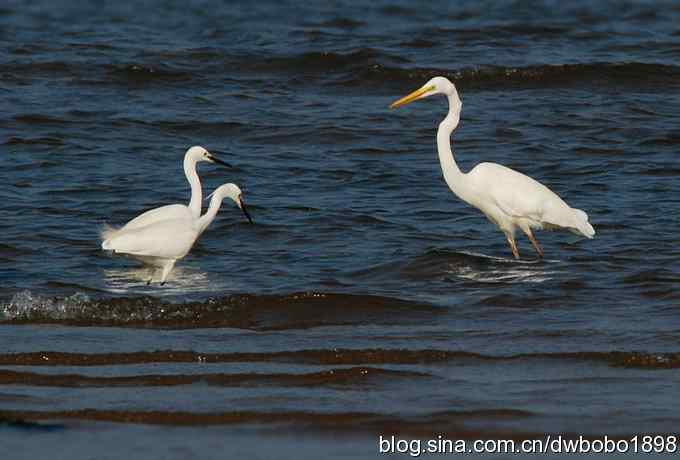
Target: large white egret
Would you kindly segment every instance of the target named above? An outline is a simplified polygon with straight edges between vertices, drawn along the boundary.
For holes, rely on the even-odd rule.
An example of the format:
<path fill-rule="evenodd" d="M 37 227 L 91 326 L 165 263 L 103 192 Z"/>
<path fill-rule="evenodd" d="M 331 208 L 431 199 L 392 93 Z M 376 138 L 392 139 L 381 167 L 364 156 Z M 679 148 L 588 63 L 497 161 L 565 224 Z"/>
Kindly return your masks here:
<path fill-rule="evenodd" d="M 240 188 L 234 184 L 225 184 L 217 188 L 211 195 L 212 199 L 205 214 L 197 218 L 192 215 L 183 215 L 162 220 L 157 220 L 146 225 L 129 228 L 124 227 L 105 236 L 102 245 L 102 249 L 112 251 L 116 254 L 126 255 L 162 270 L 160 282 L 164 284 L 176 261 L 185 257 L 195 242 L 206 229 L 214 219 L 224 198 L 231 198 L 243 212 L 252 224 L 252 220 L 245 205 Z"/>
<path fill-rule="evenodd" d="M 202 161 L 219 164 L 227 167 L 231 167 L 231 165 L 217 158 L 203 147 L 197 146 L 193 146 L 186 151 L 184 158 L 183 165 L 186 178 L 190 185 L 191 193 L 190 201 L 188 205 L 178 204 L 171 204 L 152 209 L 141 214 L 128 222 L 119 229 L 115 229 L 109 226 L 105 225 L 101 236 L 105 239 L 113 235 L 116 231 L 144 227 L 158 221 L 177 218 L 199 218 L 201 213 L 202 193 L 201 183 L 196 170 L 197 163 Z"/>
<path fill-rule="evenodd" d="M 451 147 L 450 136 L 459 123 L 462 104 L 454 84 L 444 77 L 434 77 L 423 86 L 391 104 L 389 108 L 395 108 L 423 98 L 442 93 L 449 99 L 449 112 L 440 124 L 437 133 L 437 146 L 439 158 L 445 181 L 454 194 L 467 203 L 479 209 L 491 222 L 496 224 L 505 235 L 515 258 L 519 260 L 519 254 L 515 240 L 515 232 L 518 227 L 527 235 L 540 258 L 544 253 L 532 233 L 532 229 L 565 229 L 588 238 L 593 238 L 595 231 L 588 221 L 588 216 L 583 210 L 572 208 L 546 186 L 523 174 L 499 164 L 485 162 L 479 164 L 467 173 L 463 173 L 456 163 Z"/>

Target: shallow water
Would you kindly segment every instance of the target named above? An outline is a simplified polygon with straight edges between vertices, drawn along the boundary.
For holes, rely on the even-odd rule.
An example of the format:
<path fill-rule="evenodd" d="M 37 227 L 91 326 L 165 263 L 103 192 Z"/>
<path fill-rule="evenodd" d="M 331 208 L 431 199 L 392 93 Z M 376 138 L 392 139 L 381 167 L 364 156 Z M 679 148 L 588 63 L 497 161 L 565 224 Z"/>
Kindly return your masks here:
<path fill-rule="evenodd" d="M 680 88 L 680 9 L 673 2 L 547 2 L 528 5 L 522 2 L 431 2 L 417 7 L 408 2 L 261 2 L 219 6 L 206 2 L 126 2 L 92 5 L 41 1 L 4 3 L 0 11 L 0 163 L 4 185 L 0 205 L 0 439 L 30 457 L 42 457 L 70 444 L 59 456 L 105 456 L 123 449 L 146 458 L 223 457 L 225 447 L 250 458 L 373 457 L 379 433 L 428 438 L 443 434 L 451 438 L 535 437 L 547 432 L 591 435 L 667 432 L 680 421 L 674 403 L 680 368 L 679 288 L 680 170 L 677 159 Z M 441 177 L 434 137 L 446 101 L 435 97 L 392 112 L 386 107 L 437 74 L 454 80 L 464 103 L 461 124 L 453 137 L 453 148 L 464 171 L 481 161 L 494 161 L 516 168 L 550 186 L 572 206 L 586 210 L 598 234 L 590 241 L 565 233 L 537 233 L 547 258 L 537 261 L 528 242 L 519 240 L 522 261 L 513 261 L 503 235 L 479 213 L 453 196 Z M 188 200 L 188 187 L 180 166 L 185 149 L 196 144 L 226 152 L 233 171 L 201 163 L 199 171 L 206 192 L 227 181 L 240 184 L 256 224 L 249 225 L 237 209 L 228 204 L 164 286 L 148 285 L 149 270 L 100 251 L 98 235 L 103 223 L 121 224 L 149 207 Z"/>

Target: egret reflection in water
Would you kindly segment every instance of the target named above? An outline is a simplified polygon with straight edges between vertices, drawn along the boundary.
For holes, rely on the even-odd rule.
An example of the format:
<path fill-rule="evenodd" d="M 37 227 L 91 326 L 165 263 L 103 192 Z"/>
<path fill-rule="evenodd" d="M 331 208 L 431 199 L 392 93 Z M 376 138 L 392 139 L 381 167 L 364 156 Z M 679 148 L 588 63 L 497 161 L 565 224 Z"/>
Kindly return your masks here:
<path fill-rule="evenodd" d="M 455 262 L 447 264 L 446 273 L 460 279 L 484 283 L 542 283 L 552 279 L 561 272 L 556 267 L 560 260 L 551 260 L 541 259 L 520 261 L 470 252 L 462 251 L 458 253 L 466 256 Z"/>
<path fill-rule="evenodd" d="M 153 282 L 160 281 L 161 273 L 152 266 L 143 265 L 138 267 L 122 269 L 107 269 L 103 271 L 103 276 L 108 290 L 113 293 L 120 294 L 128 294 L 136 289 L 144 290 L 149 289 L 148 283 L 151 278 Z M 154 295 L 162 294 L 166 294 L 170 295 L 185 292 L 190 293 L 205 292 L 209 292 L 214 289 L 215 283 L 211 283 L 208 273 L 193 267 L 176 267 L 167 278 L 173 282 L 166 285 L 165 289 L 161 291 L 154 290 Z"/>

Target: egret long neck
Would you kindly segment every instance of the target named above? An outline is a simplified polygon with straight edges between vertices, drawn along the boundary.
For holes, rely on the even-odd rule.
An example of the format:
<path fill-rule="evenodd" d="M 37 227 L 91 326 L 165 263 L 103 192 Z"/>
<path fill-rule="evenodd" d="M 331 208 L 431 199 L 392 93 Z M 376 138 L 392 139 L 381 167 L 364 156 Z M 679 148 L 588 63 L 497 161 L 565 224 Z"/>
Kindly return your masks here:
<path fill-rule="evenodd" d="M 437 146 L 440 163 L 445 180 L 452 191 L 463 200 L 467 201 L 466 186 L 466 175 L 462 173 L 457 164 L 451 148 L 451 134 L 459 124 L 460 116 L 460 102 L 456 95 L 448 95 L 449 107 L 449 111 L 446 117 L 440 124 L 437 133 Z"/>
<path fill-rule="evenodd" d="M 188 206 L 194 218 L 198 219 L 201 213 L 202 191 L 200 180 L 196 171 L 196 162 L 190 158 L 186 157 L 184 161 L 184 171 L 191 188 L 191 195 L 190 202 Z"/>
<path fill-rule="evenodd" d="M 212 222 L 214 219 L 221 206 L 224 196 L 219 193 L 215 193 L 212 197 L 210 202 L 209 207 L 205 214 L 198 219 L 197 224 L 199 234 L 203 233 Z"/>

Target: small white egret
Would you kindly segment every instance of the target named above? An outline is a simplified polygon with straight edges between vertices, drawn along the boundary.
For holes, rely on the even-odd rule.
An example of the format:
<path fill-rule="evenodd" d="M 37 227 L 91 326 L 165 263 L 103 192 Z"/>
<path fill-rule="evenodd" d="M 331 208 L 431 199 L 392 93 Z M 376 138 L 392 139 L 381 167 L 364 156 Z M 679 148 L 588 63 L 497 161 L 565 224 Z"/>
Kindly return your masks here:
<path fill-rule="evenodd" d="M 462 104 L 454 84 L 444 77 L 434 77 L 423 86 L 391 104 L 389 108 L 396 108 L 422 98 L 442 93 L 449 99 L 449 112 L 440 124 L 437 133 L 437 146 L 439 158 L 445 181 L 454 194 L 467 203 L 479 209 L 491 222 L 496 224 L 505 235 L 515 258 L 520 259 L 514 235 L 518 227 L 526 234 L 539 256 L 543 257 L 543 252 L 533 235 L 532 229 L 565 229 L 588 238 L 593 238 L 595 231 L 588 221 L 588 216 L 583 210 L 572 208 L 546 186 L 523 174 L 499 164 L 485 162 L 479 164 L 467 173 L 462 173 L 455 161 L 451 146 L 450 136 L 459 123 Z"/>
<path fill-rule="evenodd" d="M 118 229 L 105 225 L 101 235 L 104 240 L 112 237 L 119 231 L 147 226 L 155 222 L 163 220 L 179 218 L 199 218 L 201 213 L 202 192 L 201 185 L 196 169 L 197 163 L 203 161 L 220 164 L 227 167 L 231 167 L 231 165 L 217 158 L 204 148 L 199 146 L 195 146 L 188 149 L 185 154 L 183 164 L 185 174 L 191 189 L 191 196 L 189 205 L 177 204 L 173 204 L 155 208 L 145 212 L 126 223 L 124 226 Z"/>
<path fill-rule="evenodd" d="M 195 242 L 206 229 L 214 219 L 224 198 L 229 198 L 233 200 L 252 224 L 252 220 L 244 203 L 240 188 L 234 184 L 224 184 L 216 189 L 209 197 L 213 197 L 205 214 L 197 218 L 190 216 L 171 217 L 170 219 L 158 220 L 147 225 L 133 228 L 122 228 L 102 242 L 102 249 L 112 251 L 117 254 L 127 255 L 144 263 L 162 269 L 161 285 L 163 285 L 178 259 L 182 259 L 190 250 Z"/>

